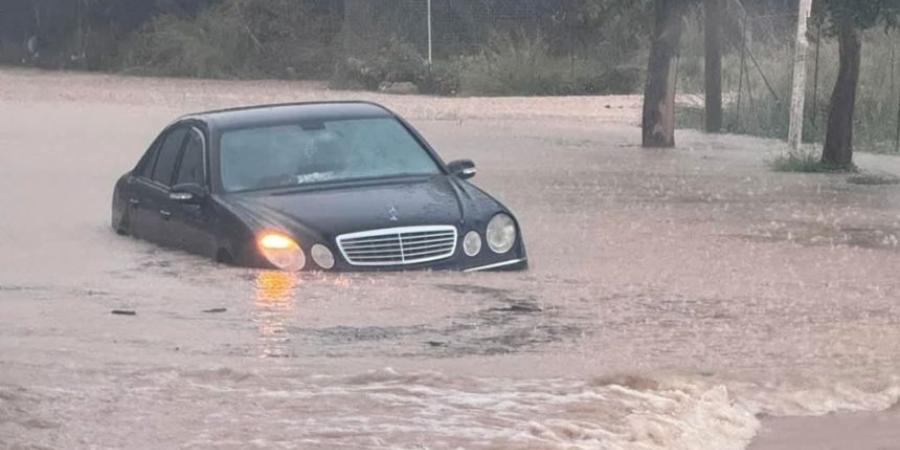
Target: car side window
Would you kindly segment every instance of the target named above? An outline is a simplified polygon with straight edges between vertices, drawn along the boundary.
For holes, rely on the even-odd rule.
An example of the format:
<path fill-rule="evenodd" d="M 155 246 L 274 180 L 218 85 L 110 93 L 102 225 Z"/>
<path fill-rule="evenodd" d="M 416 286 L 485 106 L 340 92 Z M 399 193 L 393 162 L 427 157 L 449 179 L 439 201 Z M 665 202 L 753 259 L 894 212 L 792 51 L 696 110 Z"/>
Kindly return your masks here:
<path fill-rule="evenodd" d="M 204 138 L 200 131 L 196 129 L 192 129 L 188 136 L 187 140 L 180 164 L 178 173 L 175 184 L 190 183 L 205 185 L 203 152 L 204 150 Z"/>
<path fill-rule="evenodd" d="M 163 139 L 161 138 L 157 138 L 146 152 L 137 165 L 134 173 L 137 176 L 149 179 L 151 178 L 157 155 Z"/>
<path fill-rule="evenodd" d="M 152 180 L 167 186 L 170 184 L 184 139 L 188 129 L 182 127 L 170 131 L 163 141 L 158 151 L 157 159 L 152 174 Z"/>

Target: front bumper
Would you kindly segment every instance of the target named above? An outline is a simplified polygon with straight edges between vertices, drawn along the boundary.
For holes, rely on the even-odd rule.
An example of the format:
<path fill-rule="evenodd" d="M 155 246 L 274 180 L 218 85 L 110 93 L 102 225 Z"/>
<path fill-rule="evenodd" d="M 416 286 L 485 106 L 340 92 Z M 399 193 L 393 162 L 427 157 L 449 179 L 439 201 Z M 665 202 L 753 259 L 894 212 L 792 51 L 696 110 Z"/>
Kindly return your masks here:
<path fill-rule="evenodd" d="M 505 271 L 524 270 L 528 268 L 528 262 L 527 258 L 519 258 L 506 261 L 480 266 L 463 269 L 463 272 L 498 271 Z"/>

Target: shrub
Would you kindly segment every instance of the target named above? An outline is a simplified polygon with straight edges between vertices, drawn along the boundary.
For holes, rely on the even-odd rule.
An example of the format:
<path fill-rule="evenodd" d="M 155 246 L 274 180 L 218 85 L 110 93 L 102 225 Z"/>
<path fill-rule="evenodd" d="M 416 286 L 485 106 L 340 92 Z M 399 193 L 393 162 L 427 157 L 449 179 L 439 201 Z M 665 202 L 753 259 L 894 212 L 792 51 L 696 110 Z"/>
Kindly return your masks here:
<path fill-rule="evenodd" d="M 457 63 L 445 62 L 436 62 L 430 66 L 425 67 L 418 77 L 416 83 L 421 93 L 427 94 L 444 95 L 456 95 L 460 90 L 460 68 Z"/>
<path fill-rule="evenodd" d="M 572 95 L 595 94 L 621 94 L 634 92 L 640 84 L 640 69 L 626 66 L 608 66 L 597 61 L 571 57 L 561 57 L 552 54 L 548 45 L 540 35 L 532 36 L 520 33 L 494 34 L 487 48 L 473 56 L 463 57 L 459 59 L 461 92 L 472 95 Z"/>
<path fill-rule="evenodd" d="M 246 76 L 248 67 L 234 63 L 243 61 L 251 51 L 252 43 L 241 33 L 234 32 L 239 26 L 234 16 L 224 15 L 221 7 L 203 13 L 193 21 L 167 15 L 158 17 L 151 22 L 147 28 L 135 35 L 126 48 L 122 65 L 125 70 L 131 72 L 176 76 L 210 77 L 215 78 L 231 76 Z"/>
<path fill-rule="evenodd" d="M 369 55 L 346 56 L 337 63 L 331 81 L 332 87 L 343 88 L 361 88 L 375 90 L 385 83 L 412 82 L 417 84 L 427 70 L 427 63 L 412 44 L 393 37 L 388 40 L 386 45 Z"/>
<path fill-rule="evenodd" d="M 333 25 L 319 17 L 312 17 L 290 0 L 228 0 L 201 11 L 196 17 L 158 16 L 126 43 L 120 65 L 124 71 L 176 76 L 211 77 L 311 77 L 324 75 L 332 64 L 330 41 L 334 34 Z"/>

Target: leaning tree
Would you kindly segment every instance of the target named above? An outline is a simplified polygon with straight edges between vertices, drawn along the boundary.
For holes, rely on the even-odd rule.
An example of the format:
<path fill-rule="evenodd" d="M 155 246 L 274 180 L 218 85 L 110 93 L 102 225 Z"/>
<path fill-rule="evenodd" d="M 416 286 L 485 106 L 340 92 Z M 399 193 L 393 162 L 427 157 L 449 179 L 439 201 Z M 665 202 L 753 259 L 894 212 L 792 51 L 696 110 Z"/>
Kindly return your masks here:
<path fill-rule="evenodd" d="M 683 27 L 683 16 L 691 0 L 654 0 L 654 25 L 651 38 L 651 46 L 648 65 L 642 119 L 642 143 L 644 147 L 673 147 L 675 143 L 674 135 L 675 125 L 675 113 L 676 59 Z"/>
<path fill-rule="evenodd" d="M 888 28 L 896 27 L 900 13 L 900 0 L 816 0 L 816 14 L 825 19 L 827 33 L 837 38 L 839 45 L 839 73 L 831 100 L 826 139 L 823 151 L 822 163 L 837 168 L 845 169 L 853 167 L 853 127 L 855 106 L 860 72 L 862 45 L 861 32 L 879 25 Z"/>

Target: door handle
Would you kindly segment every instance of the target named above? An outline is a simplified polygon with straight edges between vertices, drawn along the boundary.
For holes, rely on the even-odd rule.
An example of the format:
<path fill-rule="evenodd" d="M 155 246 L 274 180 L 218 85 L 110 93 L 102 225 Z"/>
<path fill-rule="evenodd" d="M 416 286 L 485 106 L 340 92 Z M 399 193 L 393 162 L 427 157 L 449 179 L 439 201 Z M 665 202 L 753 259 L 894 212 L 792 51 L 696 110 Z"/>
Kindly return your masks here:
<path fill-rule="evenodd" d="M 134 198 L 130 198 L 129 200 L 129 204 L 133 206 L 137 206 L 141 203 L 139 199 Z"/>
<path fill-rule="evenodd" d="M 170 218 L 172 214 L 170 211 L 166 210 L 160 210 L 160 215 L 165 219 L 166 219 Z"/>

